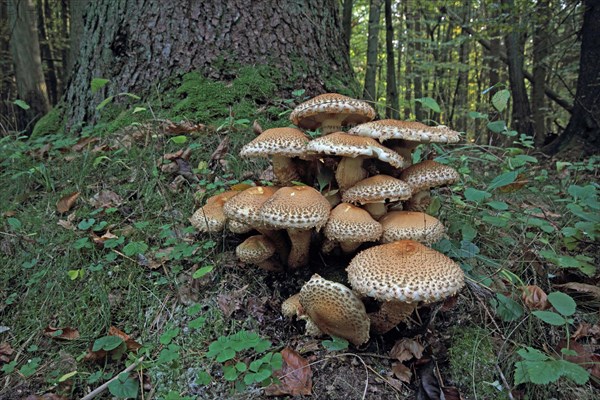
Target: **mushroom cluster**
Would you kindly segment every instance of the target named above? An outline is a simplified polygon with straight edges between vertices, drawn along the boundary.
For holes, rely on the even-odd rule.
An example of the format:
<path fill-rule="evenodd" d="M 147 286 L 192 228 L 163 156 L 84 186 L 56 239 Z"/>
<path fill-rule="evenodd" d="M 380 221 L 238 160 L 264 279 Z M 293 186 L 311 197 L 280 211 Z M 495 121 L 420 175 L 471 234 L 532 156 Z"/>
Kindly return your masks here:
<path fill-rule="evenodd" d="M 290 115 L 290 120 L 296 127 L 266 129 L 241 149 L 240 156 L 271 158 L 274 181 L 266 186 L 254 186 L 241 191 L 227 191 L 209 198 L 189 219 L 200 232 L 214 233 L 227 229 L 234 234 L 250 234 L 235 250 L 240 261 L 273 272 L 297 269 L 309 265 L 311 246 L 318 245 L 323 253 L 338 251 L 353 258 L 347 268 L 349 288 L 340 283 L 329 281 L 316 274 L 293 296 L 282 304 L 283 315 L 307 320 L 307 335 L 329 334 L 344 337 L 357 346 L 369 340 L 369 332 L 383 333 L 393 328 L 413 311 L 418 304 L 438 301 L 457 292 L 464 284 L 464 275 L 459 266 L 449 258 L 428 247 L 445 235 L 445 229 L 440 221 L 424 212 L 430 203 L 430 189 L 454 183 L 460 176 L 451 167 L 429 160 L 411 165 L 412 151 L 421 143 L 456 143 L 460 134 L 444 126 L 431 127 L 417 122 L 390 120 L 372 121 L 377 113 L 368 103 L 337 94 L 330 93 L 318 96 L 297 106 Z M 363 301 L 368 296 L 381 303 L 378 311 L 367 314 Z M 321 130 L 321 136 L 311 139 L 302 129 Z M 382 244 L 356 252 L 370 242 Z"/>

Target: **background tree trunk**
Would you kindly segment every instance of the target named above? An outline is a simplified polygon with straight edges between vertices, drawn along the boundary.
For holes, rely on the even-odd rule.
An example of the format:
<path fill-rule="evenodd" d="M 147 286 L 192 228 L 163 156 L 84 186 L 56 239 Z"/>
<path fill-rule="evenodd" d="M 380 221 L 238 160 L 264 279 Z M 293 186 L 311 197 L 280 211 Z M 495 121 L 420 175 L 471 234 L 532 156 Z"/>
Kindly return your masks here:
<path fill-rule="evenodd" d="M 414 38 L 414 54 L 411 56 L 416 60 L 415 64 L 418 64 L 422 62 L 422 45 L 419 40 L 421 35 L 421 22 L 419 13 L 409 9 L 409 18 L 412 19 L 415 37 Z M 418 99 L 423 97 L 423 82 L 421 73 L 422 72 L 413 68 L 413 84 L 414 98 Z M 420 102 L 415 102 L 415 117 L 417 121 L 424 121 L 425 117 L 425 113 Z"/>
<path fill-rule="evenodd" d="M 508 62 L 509 77 L 512 99 L 512 127 L 520 133 L 534 136 L 534 127 L 531 118 L 531 110 L 527 93 L 525 86 L 525 78 L 523 73 L 524 59 L 524 41 L 521 39 L 522 35 L 519 31 L 519 26 L 517 12 L 515 8 L 514 0 L 503 0 L 502 3 L 506 8 L 509 13 L 509 22 L 511 26 L 511 30 L 505 37 L 505 43 Z"/>
<path fill-rule="evenodd" d="M 65 60 L 66 64 L 66 76 L 69 76 L 73 72 L 73 68 L 79 55 L 80 45 L 84 30 L 84 17 L 87 6 L 89 4 L 89 0 L 62 0 L 64 1 L 68 1 L 69 19 L 69 51 L 68 58 Z"/>
<path fill-rule="evenodd" d="M 399 119 L 399 99 L 396 79 L 394 55 L 394 46 L 393 42 L 394 36 L 392 14 L 391 0 L 385 0 L 385 13 L 386 35 L 386 58 L 387 66 L 386 89 L 386 118 Z"/>
<path fill-rule="evenodd" d="M 352 18 L 353 4 L 353 0 L 343 0 L 342 19 L 342 28 L 344 35 L 344 41 L 348 50 L 350 49 L 350 42 L 352 31 Z"/>
<path fill-rule="evenodd" d="M 107 96 L 122 92 L 128 92 L 143 96 L 151 86 L 160 83 L 163 90 L 168 77 L 198 69 L 211 79 L 229 79 L 235 76 L 238 67 L 245 65 L 269 65 L 280 73 L 283 80 L 295 88 L 303 87 L 309 96 L 332 89 L 333 81 L 351 84 L 353 76 L 343 38 L 339 14 L 338 0 L 306 0 L 290 3 L 269 0 L 249 3 L 241 0 L 213 1 L 195 1 L 179 0 L 170 2 L 134 0 L 99 0 L 86 8 L 84 28 L 72 79 L 66 93 L 68 127 L 81 121 L 94 122 L 97 118 L 95 106 Z M 111 80 L 106 90 L 102 90 L 93 95 L 90 90 L 90 83 L 95 76 Z"/>
<path fill-rule="evenodd" d="M 534 140 L 536 147 L 541 147 L 544 143 L 547 135 L 545 123 L 545 119 L 547 114 L 545 96 L 545 91 L 547 75 L 546 58 L 548 56 L 550 43 L 547 25 L 550 18 L 548 0 L 538 0 L 536 5 L 535 22 L 533 40 L 533 78 L 532 93 L 531 97 L 532 101 L 532 108 L 535 131 L 535 136 Z"/>
<path fill-rule="evenodd" d="M 43 7 L 42 1 L 37 1 L 37 10 L 40 50 L 42 59 L 42 63 L 46 63 L 46 82 L 49 100 L 52 105 L 56 104 L 59 96 L 58 89 L 58 82 L 56 69 L 54 61 L 54 53 L 47 32 L 46 25 L 50 17 L 49 12 L 47 16 L 44 11 L 49 11 Z"/>
<path fill-rule="evenodd" d="M 381 0 L 371 0 L 369 10 L 368 34 L 367 45 L 367 62 L 363 94 L 363 98 L 372 101 L 377 101 L 376 90 L 376 82 L 378 53 L 378 44 L 380 20 Z"/>
<path fill-rule="evenodd" d="M 584 154 L 598 154 L 600 150 L 600 42 L 600 7 L 598 0 L 588 0 L 584 3 L 586 8 L 581 33 L 581 43 L 579 75 L 573 110 L 569 123 L 564 132 L 552 143 L 543 150 L 553 154 L 569 148 L 573 145 L 579 145 Z"/>
<path fill-rule="evenodd" d="M 11 0 L 8 4 L 8 9 L 10 32 L 10 44 L 17 86 L 17 96 L 31 107 L 27 111 L 17 107 L 17 129 L 30 131 L 37 120 L 49 111 L 50 107 L 42 67 L 35 14 L 35 7 L 32 0 Z"/>

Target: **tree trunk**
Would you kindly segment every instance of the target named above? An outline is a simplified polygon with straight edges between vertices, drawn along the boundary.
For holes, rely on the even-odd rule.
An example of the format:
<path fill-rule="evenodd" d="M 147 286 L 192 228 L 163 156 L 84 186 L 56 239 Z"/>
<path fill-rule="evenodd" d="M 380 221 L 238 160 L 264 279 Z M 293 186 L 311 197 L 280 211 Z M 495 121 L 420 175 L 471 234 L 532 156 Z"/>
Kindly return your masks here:
<path fill-rule="evenodd" d="M 413 56 L 418 60 L 422 57 L 422 46 L 419 40 L 421 33 L 421 23 L 419 14 L 413 11 L 408 14 L 413 20 L 414 33 L 415 37 L 414 48 L 414 52 Z M 413 71 L 413 82 L 414 98 L 418 99 L 423 97 L 423 87 L 421 71 Z M 423 121 L 425 118 L 425 114 L 421 102 L 415 102 L 415 117 L 417 121 Z"/>
<path fill-rule="evenodd" d="M 456 108 L 459 114 L 455 125 L 457 129 L 466 131 L 467 117 L 468 93 L 468 89 L 469 81 L 468 77 L 469 73 L 469 62 L 468 58 L 470 49 L 468 36 L 464 30 L 460 30 L 463 37 L 463 41 L 460 46 L 459 51 L 459 60 L 460 68 L 458 72 L 457 87 L 455 98 L 456 107 L 453 107 L 453 113 Z M 470 17 L 470 12 L 466 14 Z M 449 121 L 453 121 L 451 117 Z"/>
<path fill-rule="evenodd" d="M 411 102 L 413 99 L 412 84 L 414 80 L 413 77 L 413 68 L 412 57 L 414 57 L 414 47 L 413 38 L 409 35 L 414 24 L 409 16 L 408 1 L 404 1 L 404 12 L 406 24 L 406 31 L 407 33 L 405 42 L 406 50 L 405 62 L 406 64 L 404 77 L 405 75 L 404 118 L 405 120 L 409 120 L 411 116 Z"/>
<path fill-rule="evenodd" d="M 10 20 L 10 44 L 14 66 L 18 97 L 29 105 L 28 111 L 17 107 L 17 129 L 30 131 L 37 120 L 49 111 L 50 107 L 42 67 L 35 14 L 35 8 L 32 0 L 11 0 L 8 4 L 8 12 Z"/>
<path fill-rule="evenodd" d="M 515 9 L 514 0 L 503 0 L 502 3 L 509 12 L 509 22 L 511 26 L 511 30 L 505 37 L 505 43 L 508 62 L 509 77 L 512 99 L 512 127 L 521 134 L 526 134 L 534 137 L 534 127 L 531 118 L 531 110 L 525 84 L 523 71 L 524 61 L 524 40 L 521 39 L 521 33 L 518 29 L 519 24 Z"/>
<path fill-rule="evenodd" d="M 399 119 L 399 99 L 396 80 L 394 53 L 394 46 L 393 41 L 394 37 L 392 15 L 391 0 L 385 0 L 385 12 L 386 34 L 386 58 L 387 66 L 386 89 L 386 118 Z"/>
<path fill-rule="evenodd" d="M 98 119 L 94 107 L 108 95 L 125 92 L 143 95 L 159 82 L 163 91 L 169 78 L 195 69 L 212 79 L 232 79 L 242 65 L 269 65 L 280 74 L 283 82 L 288 82 L 294 88 L 303 88 L 311 95 L 334 89 L 335 83 L 350 84 L 353 78 L 348 54 L 344 46 L 337 0 L 306 0 L 290 3 L 268 0 L 253 2 L 238 0 L 216 1 L 195 1 L 179 0 L 170 2 L 134 0 L 99 0 L 86 8 L 84 29 L 72 79 L 66 93 L 68 127 L 80 121 L 93 122 Z M 91 80 L 96 77 L 110 79 L 110 85 L 93 95 L 89 89 Z"/>
<path fill-rule="evenodd" d="M 550 18 L 549 7 L 549 0 L 538 0 L 536 5 L 534 33 L 533 40 L 533 77 L 534 79 L 532 87 L 532 107 L 535 130 L 535 136 L 534 140 L 536 147 L 541 147 L 545 141 L 547 132 L 545 124 L 546 112 L 545 91 L 547 75 L 546 70 L 546 57 L 549 55 L 550 49 L 549 33 L 547 29 L 547 25 Z"/>
<path fill-rule="evenodd" d="M 600 42 L 600 22 L 600 5 L 597 0 L 586 0 L 584 18 L 581 33 L 581 43 L 579 75 L 573 110 L 569 123 L 563 133 L 553 142 L 543 150 L 551 154 L 567 149 L 573 146 L 580 146 L 583 154 L 598 154 L 600 150 Z"/>
<path fill-rule="evenodd" d="M 378 48 L 378 43 L 380 20 L 381 0 L 371 0 L 369 10 L 367 49 L 367 61 L 363 94 L 364 99 L 372 101 L 376 101 L 376 80 L 377 70 Z"/>
<path fill-rule="evenodd" d="M 90 0 L 69 0 L 68 10 L 69 8 L 69 53 L 66 62 L 66 76 L 70 76 L 73 71 L 74 66 L 79 56 L 80 44 L 83 38 L 84 30 L 84 16 Z"/>
<path fill-rule="evenodd" d="M 40 49 L 42 61 L 46 63 L 46 82 L 50 104 L 55 105 L 58 100 L 58 83 L 53 51 L 47 31 L 46 26 L 48 20 L 51 16 L 49 14 L 45 16 L 45 10 L 41 1 L 37 1 L 38 27 L 39 33 Z"/>
<path fill-rule="evenodd" d="M 352 18 L 353 4 L 353 0 L 343 0 L 342 21 L 342 28 L 344 36 L 344 41 L 348 50 L 350 49 L 350 44 L 352 29 Z"/>

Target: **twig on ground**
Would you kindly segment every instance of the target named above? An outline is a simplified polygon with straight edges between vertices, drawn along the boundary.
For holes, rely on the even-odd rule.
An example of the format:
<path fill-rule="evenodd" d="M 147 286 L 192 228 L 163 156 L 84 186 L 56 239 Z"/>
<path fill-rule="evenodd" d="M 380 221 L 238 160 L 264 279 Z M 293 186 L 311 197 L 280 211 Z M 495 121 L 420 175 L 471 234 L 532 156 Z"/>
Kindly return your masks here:
<path fill-rule="evenodd" d="M 116 375 L 108 381 L 98 387 L 80 400 L 90 400 L 97 396 L 97 395 L 101 393 L 108 388 L 109 384 L 117 379 L 118 379 L 119 375 L 123 373 L 127 373 L 131 371 L 139 365 L 143 360 L 145 356 L 142 356 L 129 366 L 121 372 Z"/>
<path fill-rule="evenodd" d="M 506 379 L 501 369 L 497 363 L 495 366 L 505 387 L 507 390 L 509 399 L 512 400 L 514 400 L 514 398 L 512 394 L 511 388 Z"/>

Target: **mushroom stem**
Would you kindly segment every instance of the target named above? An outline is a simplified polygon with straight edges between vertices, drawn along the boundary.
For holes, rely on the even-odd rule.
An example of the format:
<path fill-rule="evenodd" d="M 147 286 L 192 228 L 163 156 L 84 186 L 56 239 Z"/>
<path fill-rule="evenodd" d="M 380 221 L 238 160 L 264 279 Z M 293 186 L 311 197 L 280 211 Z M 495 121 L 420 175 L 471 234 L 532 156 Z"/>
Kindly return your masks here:
<path fill-rule="evenodd" d="M 302 229 L 288 228 L 287 230 L 292 246 L 288 259 L 288 265 L 290 269 L 295 269 L 308 264 L 311 235 L 311 229 Z"/>
<path fill-rule="evenodd" d="M 343 252 L 347 254 L 352 253 L 363 243 L 359 241 L 340 241 L 339 243 L 341 248 Z"/>
<path fill-rule="evenodd" d="M 273 172 L 277 183 L 278 183 L 284 186 L 290 185 L 292 181 L 299 181 L 300 177 L 297 170 L 292 158 L 280 155 L 273 155 L 272 158 Z"/>
<path fill-rule="evenodd" d="M 332 113 L 328 114 L 326 118 L 322 120 L 321 125 L 321 135 L 323 136 L 333 132 L 340 131 L 342 130 L 342 123 L 345 117 L 345 114 Z"/>
<path fill-rule="evenodd" d="M 283 271 L 283 268 L 280 262 L 277 261 L 272 258 L 256 263 L 257 266 L 266 271 L 275 272 L 279 272 Z"/>
<path fill-rule="evenodd" d="M 384 202 L 379 202 L 377 203 L 368 203 L 363 205 L 364 209 L 369 212 L 369 213 L 373 218 L 373 219 L 377 220 L 387 213 L 387 208 Z"/>
<path fill-rule="evenodd" d="M 431 202 L 430 190 L 426 189 L 413 194 L 411 198 L 407 200 L 405 209 L 408 211 L 414 211 L 425 212 Z"/>
<path fill-rule="evenodd" d="M 373 313 L 368 314 L 373 332 L 380 334 L 384 334 L 388 332 L 404 320 L 410 316 L 416 307 L 416 303 L 408 303 L 391 300 L 383 303 L 378 311 Z"/>
<path fill-rule="evenodd" d="M 255 228 L 259 233 L 267 237 L 272 241 L 275 246 L 277 255 L 278 254 L 281 261 L 285 266 L 289 255 L 289 248 L 285 238 L 282 232 L 275 230 L 271 230 L 264 228 Z"/>
<path fill-rule="evenodd" d="M 354 158 L 348 157 L 343 157 L 337 167 L 335 175 L 338 186 L 342 191 L 354 186 L 358 182 L 366 178 L 367 176 L 367 171 L 362 168 L 363 158 L 359 157 Z"/>
<path fill-rule="evenodd" d="M 394 144 L 389 147 L 403 157 L 406 162 L 406 167 L 412 165 L 412 154 L 415 149 L 419 144 L 419 142 L 411 141 L 400 139 L 393 139 Z"/>

